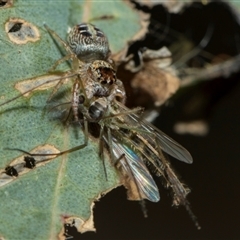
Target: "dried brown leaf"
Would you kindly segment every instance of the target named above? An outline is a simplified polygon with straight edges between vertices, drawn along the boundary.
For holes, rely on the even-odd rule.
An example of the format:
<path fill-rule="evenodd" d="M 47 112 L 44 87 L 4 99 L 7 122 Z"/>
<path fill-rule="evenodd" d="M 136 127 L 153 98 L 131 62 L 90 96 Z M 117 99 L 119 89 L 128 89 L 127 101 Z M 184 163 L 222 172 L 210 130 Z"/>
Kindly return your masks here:
<path fill-rule="evenodd" d="M 141 62 L 139 66 L 135 68 L 133 61 L 131 60 L 126 64 L 126 68 L 132 72 L 136 72 L 131 82 L 132 87 L 137 90 L 141 93 L 142 92 L 147 93 L 151 97 L 153 101 L 155 106 L 160 106 L 176 92 L 179 87 L 180 83 L 179 79 L 178 79 L 174 73 L 174 69 L 168 66 L 171 64 L 171 53 L 164 47 L 158 50 L 147 50 L 141 54 L 139 54 Z"/>

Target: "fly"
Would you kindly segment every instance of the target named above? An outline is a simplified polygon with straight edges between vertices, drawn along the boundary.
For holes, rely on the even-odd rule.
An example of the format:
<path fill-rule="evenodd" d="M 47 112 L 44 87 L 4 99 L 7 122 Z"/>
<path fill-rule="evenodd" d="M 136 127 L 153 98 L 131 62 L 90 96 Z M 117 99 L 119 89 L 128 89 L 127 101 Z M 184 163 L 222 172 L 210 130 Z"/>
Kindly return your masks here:
<path fill-rule="evenodd" d="M 96 108 L 96 112 L 101 112 L 102 118 L 97 122 L 100 127 L 100 145 L 104 144 L 110 153 L 111 159 L 121 174 L 123 183 L 128 190 L 128 197 L 133 200 L 142 200 L 146 199 L 153 202 L 159 201 L 160 197 L 158 189 L 146 165 L 150 165 L 156 175 L 161 177 L 165 183 L 164 186 L 171 189 L 173 194 L 173 205 L 178 206 L 183 205 L 189 213 L 191 217 L 194 221 L 197 228 L 200 228 L 195 216 L 191 210 L 190 205 L 186 198 L 190 191 L 178 178 L 171 167 L 169 161 L 163 153 L 163 151 L 177 159 L 186 163 L 192 163 L 192 158 L 189 152 L 183 147 L 164 133 L 149 123 L 141 119 L 138 113 L 141 109 L 129 109 L 121 103 L 115 99 L 109 103 L 106 98 L 104 103 L 103 99 L 98 99 L 92 104 L 100 107 Z M 146 208 L 143 206 L 144 215 L 146 216 Z"/>

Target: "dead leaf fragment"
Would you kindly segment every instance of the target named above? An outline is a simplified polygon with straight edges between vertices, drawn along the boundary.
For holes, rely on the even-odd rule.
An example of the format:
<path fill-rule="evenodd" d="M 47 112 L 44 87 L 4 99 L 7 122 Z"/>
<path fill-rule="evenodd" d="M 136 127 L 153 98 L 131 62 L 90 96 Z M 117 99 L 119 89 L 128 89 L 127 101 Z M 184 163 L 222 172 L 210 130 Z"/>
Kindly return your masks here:
<path fill-rule="evenodd" d="M 136 72 L 131 82 L 131 86 L 137 90 L 141 93 L 143 92 L 148 94 L 152 99 L 155 106 L 160 106 L 176 92 L 180 85 L 180 81 L 174 73 L 174 69 L 168 66 L 171 64 L 171 54 L 167 48 L 164 47 L 158 50 L 150 50 L 148 49 L 142 53 L 139 52 L 140 62 L 139 66 L 135 67 L 133 60 L 131 60 L 126 64 L 126 68 L 132 72 Z"/>
<path fill-rule="evenodd" d="M 133 5 L 133 4 L 128 1 L 124 1 L 124 3 L 131 7 L 133 11 L 137 13 L 139 16 L 139 23 L 141 27 L 140 28 L 138 32 L 136 32 L 136 34 L 127 42 L 126 43 L 125 47 L 123 47 L 120 51 L 113 54 L 112 55 L 111 57 L 114 61 L 116 65 L 117 66 L 118 66 L 124 61 L 128 48 L 131 44 L 132 43 L 144 38 L 148 30 L 149 22 L 150 15 L 141 11 L 137 11 Z"/>
<path fill-rule="evenodd" d="M 157 5 L 162 5 L 167 9 L 169 13 L 174 13 L 176 14 L 182 12 L 184 9 L 184 7 L 188 7 L 190 5 L 194 2 L 200 2 L 204 5 L 208 4 L 211 1 L 209 0 L 197 0 L 199 1 L 188 0 L 184 1 L 180 0 L 168 0 L 164 1 L 148 0 L 136 0 L 132 2 L 134 2 L 137 3 L 142 6 L 147 6 L 150 8 L 152 8 Z"/>
<path fill-rule="evenodd" d="M 174 131 L 179 134 L 189 134 L 197 136 L 205 136 L 207 135 L 209 131 L 209 127 L 206 121 L 200 120 L 196 121 L 188 122 L 177 122 L 174 126 Z"/>
<path fill-rule="evenodd" d="M 170 13 L 180 13 L 183 9 L 184 7 L 188 6 L 193 3 L 192 2 L 191 0 L 185 1 L 184 2 L 179 0 L 173 0 L 169 1 L 166 1 L 162 2 L 162 5 L 167 8 Z"/>
<path fill-rule="evenodd" d="M 154 102 L 155 106 L 159 106 L 161 105 L 174 94 L 179 87 L 180 82 L 178 78 L 174 76 L 170 73 L 158 68 L 158 67 L 153 65 L 155 64 L 150 62 L 150 63 L 145 64 L 145 65 L 144 69 L 136 74 L 131 84 L 133 88 L 137 88 L 142 90 L 147 93 L 151 96 Z"/>
<path fill-rule="evenodd" d="M 86 220 L 80 219 L 82 218 L 72 216 L 64 217 L 63 218 L 63 222 L 65 226 L 62 228 L 58 236 L 60 240 L 70 239 L 74 236 L 70 236 L 66 231 L 66 227 L 75 227 L 76 229 L 79 233 L 83 233 L 89 231 L 93 231 L 95 232 L 96 230 L 94 226 L 93 216 L 93 212 L 92 211 L 90 218 Z M 91 209 L 93 208 L 94 204 L 94 202 L 91 207 Z"/>
<path fill-rule="evenodd" d="M 15 84 L 15 88 L 26 97 L 28 97 L 33 91 L 37 91 L 49 89 L 50 88 L 56 86 L 58 80 L 59 82 L 61 78 L 59 75 L 55 74 L 48 74 L 38 77 L 31 78 L 29 79 L 23 80 Z M 65 80 L 63 76 L 62 79 L 64 79 L 63 83 L 64 83 L 68 81 L 67 77 Z"/>

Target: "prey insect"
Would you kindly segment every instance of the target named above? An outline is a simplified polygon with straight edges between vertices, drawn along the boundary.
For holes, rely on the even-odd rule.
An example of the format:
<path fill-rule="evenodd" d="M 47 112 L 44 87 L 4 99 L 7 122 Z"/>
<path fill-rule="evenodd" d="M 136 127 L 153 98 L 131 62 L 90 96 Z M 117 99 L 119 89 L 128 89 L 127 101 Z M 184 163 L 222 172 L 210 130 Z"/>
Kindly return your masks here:
<path fill-rule="evenodd" d="M 32 157 L 39 156 L 58 156 L 82 149 L 88 145 L 88 137 L 91 133 L 92 126 L 98 127 L 99 132 L 98 138 L 99 144 L 99 157 L 104 161 L 104 151 L 108 152 L 113 163 L 119 171 L 123 183 L 128 190 L 128 197 L 133 200 L 142 200 L 147 199 L 154 202 L 159 201 L 160 197 L 158 189 L 146 165 L 150 165 L 156 174 L 164 179 L 166 187 L 171 187 L 174 199 L 173 205 L 184 205 L 194 219 L 195 218 L 186 199 L 189 189 L 180 182 L 170 166 L 170 164 L 162 152 L 163 151 L 181 161 L 188 163 L 192 163 L 192 158 L 188 151 L 162 132 L 150 124 L 141 119 L 139 113 L 141 108 L 129 109 L 124 105 L 126 96 L 122 81 L 117 78 L 113 62 L 109 57 L 110 53 L 107 37 L 101 30 L 90 24 L 83 23 L 72 28 L 68 36 L 68 43 L 64 42 L 55 32 L 45 25 L 46 28 L 51 35 L 63 45 L 66 50 L 67 55 L 55 63 L 51 70 L 54 71 L 58 65 L 65 61 L 71 61 L 71 70 L 64 74 L 58 81 L 53 91 L 48 100 L 49 102 L 64 83 L 64 79 L 69 78 L 73 81 L 72 86 L 71 102 L 61 103 L 53 107 L 57 109 L 60 106 L 67 109 L 68 113 L 66 121 L 70 122 L 74 121 L 79 123 L 85 135 L 85 140 L 83 144 L 61 152 L 48 154 L 36 153 L 32 154 L 24 150 L 16 149 Z M 23 95 L 23 94 L 0 105 L 5 104 Z M 12 169 L 11 174 L 17 176 L 16 172 Z M 39 87 L 40 85 L 24 93 L 24 94 L 33 90 Z M 42 84 L 50 83 L 50 80 Z M 31 166 L 35 167 L 35 161 Z M 144 208 L 145 216 L 146 212 Z"/>
<path fill-rule="evenodd" d="M 138 113 L 141 109 L 137 108 L 131 110 L 115 99 L 110 102 L 105 101 L 105 105 L 99 107 L 99 111 L 103 111 L 101 119 L 97 122 L 100 127 L 100 139 L 108 150 L 112 160 L 122 176 L 124 185 L 128 190 L 128 198 L 134 200 L 141 200 L 146 199 L 153 202 L 159 201 L 160 197 L 158 189 L 146 165 L 147 164 L 153 170 L 155 174 L 163 179 L 164 186 L 172 190 L 174 206 L 184 205 L 198 228 L 200 228 L 195 216 L 191 211 L 189 203 L 186 198 L 190 191 L 178 178 L 172 169 L 168 160 L 162 151 L 163 151 L 177 159 L 186 163 L 192 163 L 192 158 L 188 151 L 168 136 L 152 125 L 141 119 Z M 146 209 L 143 204 L 143 212 L 146 217 Z"/>

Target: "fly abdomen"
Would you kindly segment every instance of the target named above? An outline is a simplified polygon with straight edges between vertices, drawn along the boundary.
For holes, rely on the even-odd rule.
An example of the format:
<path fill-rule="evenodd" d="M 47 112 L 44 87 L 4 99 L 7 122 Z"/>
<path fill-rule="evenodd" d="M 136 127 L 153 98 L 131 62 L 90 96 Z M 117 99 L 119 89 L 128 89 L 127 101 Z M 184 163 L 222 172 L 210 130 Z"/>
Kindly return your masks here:
<path fill-rule="evenodd" d="M 107 99 L 105 98 L 98 98 L 97 100 L 93 102 L 89 108 L 89 116 L 90 116 L 92 120 L 96 120 L 96 121 L 101 119 L 105 113 L 107 109 Z"/>

